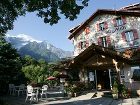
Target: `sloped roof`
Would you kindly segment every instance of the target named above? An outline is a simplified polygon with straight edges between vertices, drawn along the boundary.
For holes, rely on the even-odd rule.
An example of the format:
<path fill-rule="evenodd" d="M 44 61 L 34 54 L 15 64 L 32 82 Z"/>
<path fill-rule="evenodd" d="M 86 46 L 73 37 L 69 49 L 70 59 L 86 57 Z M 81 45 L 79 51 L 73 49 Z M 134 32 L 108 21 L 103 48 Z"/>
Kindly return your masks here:
<path fill-rule="evenodd" d="M 81 29 L 86 27 L 97 15 L 106 14 L 117 15 L 121 15 L 136 16 L 140 16 L 140 12 L 138 11 L 126 10 L 128 11 L 124 10 L 114 10 L 104 9 L 100 9 L 98 10 L 89 17 L 86 21 L 81 24 L 80 23 L 80 27 L 79 25 L 75 30 L 71 31 L 72 32 L 69 36 L 69 37 L 67 38 L 71 40 Z"/>
<path fill-rule="evenodd" d="M 136 4 L 132 4 L 121 8 L 120 10 L 139 10 L 140 12 L 140 3 L 134 3 Z"/>
<path fill-rule="evenodd" d="M 79 26 L 76 26 L 70 29 L 69 32 L 71 33 L 79 27 L 81 25 L 77 25 Z"/>

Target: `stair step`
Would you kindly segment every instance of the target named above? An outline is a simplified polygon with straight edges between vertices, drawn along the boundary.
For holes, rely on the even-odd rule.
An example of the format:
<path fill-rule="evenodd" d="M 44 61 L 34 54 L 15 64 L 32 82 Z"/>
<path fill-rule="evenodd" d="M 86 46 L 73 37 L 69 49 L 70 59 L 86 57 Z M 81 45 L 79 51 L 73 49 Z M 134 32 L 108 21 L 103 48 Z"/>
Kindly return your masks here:
<path fill-rule="evenodd" d="M 104 97 L 108 97 L 112 98 L 112 94 L 109 90 L 108 92 L 104 92 L 103 98 Z"/>

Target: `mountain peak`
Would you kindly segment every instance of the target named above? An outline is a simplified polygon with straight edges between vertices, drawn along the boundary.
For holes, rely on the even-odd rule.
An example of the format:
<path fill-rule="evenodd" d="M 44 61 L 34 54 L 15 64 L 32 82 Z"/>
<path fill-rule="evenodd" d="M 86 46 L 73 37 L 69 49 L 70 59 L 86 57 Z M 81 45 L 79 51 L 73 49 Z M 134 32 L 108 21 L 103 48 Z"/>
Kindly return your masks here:
<path fill-rule="evenodd" d="M 7 34 L 5 38 L 7 38 L 5 39 L 13 45 L 13 47 L 14 47 L 18 49 L 20 54 L 24 56 L 25 55 L 29 55 L 37 59 L 43 58 L 44 59 L 48 61 L 54 61 L 62 59 L 60 58 L 72 57 L 73 53 L 72 55 L 72 52 L 68 51 L 65 51 L 59 48 L 57 48 L 51 44 L 47 41 L 46 40 L 42 41 L 35 40 L 35 39 L 28 35 L 22 34 L 16 35 L 18 36 L 9 35 Z"/>
<path fill-rule="evenodd" d="M 28 35 L 22 34 L 15 35 L 11 35 L 7 34 L 5 37 L 5 39 L 9 42 L 17 49 L 19 49 L 30 42 L 34 42 L 41 43 L 42 41 L 37 40 Z"/>

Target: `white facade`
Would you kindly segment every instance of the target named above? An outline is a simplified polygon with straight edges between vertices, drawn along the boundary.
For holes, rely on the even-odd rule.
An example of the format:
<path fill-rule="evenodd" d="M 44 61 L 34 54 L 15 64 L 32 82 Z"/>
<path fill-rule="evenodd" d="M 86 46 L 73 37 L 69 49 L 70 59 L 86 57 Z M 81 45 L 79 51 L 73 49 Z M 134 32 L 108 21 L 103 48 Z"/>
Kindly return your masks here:
<path fill-rule="evenodd" d="M 128 16 L 120 16 L 110 15 L 106 14 L 108 15 L 99 15 L 94 18 L 87 26 L 79 31 L 80 32 L 76 34 L 73 39 L 74 41 L 74 56 L 76 56 L 84 50 L 93 43 L 95 43 L 96 45 L 103 44 L 100 46 L 109 47 L 111 46 L 117 50 L 123 51 L 125 49 L 131 47 L 136 48 L 140 46 L 140 17 Z M 105 37 L 105 40 L 106 44 L 102 42 L 98 42 L 100 41 L 99 38 L 102 38 Z M 103 22 L 104 28 L 100 27 L 100 24 L 101 26 Z M 123 35 L 123 34 L 125 35 L 125 40 Z M 121 21 L 117 20 L 118 19 L 121 19 Z M 114 23 L 114 19 L 116 19 L 115 22 Z"/>
<path fill-rule="evenodd" d="M 93 18 L 88 24 L 78 31 L 78 33 L 74 34 L 73 38 L 74 50 L 74 56 L 77 56 L 87 48 L 93 43 L 97 45 L 105 47 L 109 47 L 119 51 L 123 51 L 129 48 L 131 48 L 135 49 L 140 48 L 140 17 L 136 16 L 121 15 L 103 14 L 101 15 L 99 14 Z M 133 81 L 132 76 L 133 76 L 133 72 L 135 68 L 140 68 L 139 66 L 135 67 L 130 67 L 132 66 L 128 65 L 125 64 L 123 68 L 120 69 L 120 81 L 126 83 L 127 87 L 132 87 L 129 85 L 133 84 L 133 88 L 136 89 L 140 86 L 140 82 L 136 81 Z M 80 27 L 82 27 L 81 25 Z"/>

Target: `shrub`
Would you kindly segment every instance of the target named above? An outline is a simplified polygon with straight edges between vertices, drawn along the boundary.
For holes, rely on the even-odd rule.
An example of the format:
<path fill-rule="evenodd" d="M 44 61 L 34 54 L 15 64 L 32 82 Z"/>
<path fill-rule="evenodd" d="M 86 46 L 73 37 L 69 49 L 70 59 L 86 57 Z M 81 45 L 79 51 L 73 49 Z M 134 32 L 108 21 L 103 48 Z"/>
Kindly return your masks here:
<path fill-rule="evenodd" d="M 127 98 L 128 96 L 128 90 L 124 84 L 119 84 L 118 91 L 119 89 L 119 93 L 123 98 Z"/>
<path fill-rule="evenodd" d="M 118 84 L 116 80 L 114 80 L 112 91 L 113 94 L 117 94 L 119 90 L 118 89 Z"/>

